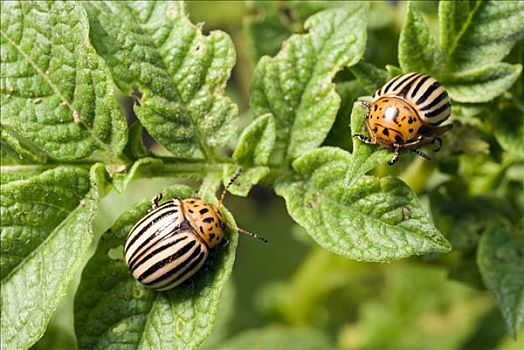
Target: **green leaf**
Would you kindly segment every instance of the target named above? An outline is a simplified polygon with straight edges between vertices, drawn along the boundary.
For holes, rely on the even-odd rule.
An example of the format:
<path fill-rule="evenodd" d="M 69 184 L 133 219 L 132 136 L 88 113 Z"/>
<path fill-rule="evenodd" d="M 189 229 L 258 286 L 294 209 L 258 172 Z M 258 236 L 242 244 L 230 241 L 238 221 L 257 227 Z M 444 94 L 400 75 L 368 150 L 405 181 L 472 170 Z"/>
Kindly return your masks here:
<path fill-rule="evenodd" d="M 91 175 L 85 170 L 74 167 L 59 167 L 30 178 L 12 182 L 1 186 L 2 220 L 1 253 L 0 261 L 1 273 L 1 327 L 2 331 L 1 344 L 2 349 L 17 349 L 28 348 L 42 336 L 52 313 L 66 293 L 68 287 L 85 259 L 92 241 L 91 223 L 97 211 L 100 187 L 103 183 L 104 169 L 101 164 L 96 164 L 91 171 Z"/>
<path fill-rule="evenodd" d="M 494 130 L 494 135 L 504 150 L 511 154 L 515 158 L 520 159 L 524 158 L 524 109 L 520 109 L 515 105 L 497 111 L 493 115 L 492 123 Z"/>
<path fill-rule="evenodd" d="M 524 323 L 524 279 L 521 277 L 524 276 L 524 237 L 520 234 L 511 234 L 507 227 L 501 225 L 497 225 L 487 229 L 481 238 L 477 254 L 477 261 L 486 287 L 494 292 L 498 304 L 501 309 L 508 328 L 509 333 L 515 336 L 517 332 Z"/>
<path fill-rule="evenodd" d="M 456 101 L 461 102 L 476 103 L 487 102 L 502 94 L 511 87 L 521 74 L 522 70 L 522 66 L 518 64 L 514 65 L 503 63 L 496 63 L 498 64 L 489 65 L 478 69 L 465 72 L 458 72 L 451 75 L 445 80 L 447 90 L 450 96 Z"/>
<path fill-rule="evenodd" d="M 265 176 L 270 172 L 269 167 L 267 167 L 275 141 L 276 133 L 274 120 L 271 114 L 266 114 L 259 117 L 246 127 L 241 135 L 237 148 L 233 154 L 233 158 L 238 165 L 231 164 L 225 167 L 223 175 L 224 184 L 227 184 L 234 174 L 238 167 L 247 168 L 247 171 L 243 171 L 235 182 L 231 185 L 230 190 L 231 193 L 242 196 L 247 196 L 251 188 L 255 185 Z"/>
<path fill-rule="evenodd" d="M 247 44 L 249 48 L 251 56 L 254 62 L 257 62 L 262 56 L 267 55 L 271 56 L 277 54 L 283 42 L 293 33 L 284 20 L 277 7 L 279 3 L 275 2 L 261 1 L 251 1 L 246 3 L 254 14 L 245 18 L 243 23 L 246 37 Z"/>
<path fill-rule="evenodd" d="M 91 28 L 91 40 L 98 53 L 107 61 L 116 82 L 123 91 L 130 94 L 133 87 L 137 87 L 143 94 L 139 105 L 135 105 L 135 112 L 143 125 L 153 137 L 174 155 L 186 158 L 198 158 L 212 156 L 220 147 L 225 146 L 236 129 L 237 117 L 237 107 L 230 99 L 224 96 L 224 89 L 235 61 L 235 52 L 231 39 L 224 32 L 214 31 L 205 37 L 201 32 L 201 28 L 192 24 L 186 16 L 183 3 L 159 1 L 139 2 L 82 2 L 88 12 Z"/>
<path fill-rule="evenodd" d="M 388 75 L 387 71 L 378 68 L 371 64 L 362 61 L 350 68 L 351 72 L 360 83 L 369 95 L 372 95 L 375 91 L 386 83 L 388 79 Z"/>
<path fill-rule="evenodd" d="M 320 350 L 333 348 L 333 345 L 322 332 L 313 329 L 294 327 L 296 328 L 276 326 L 249 330 L 243 332 L 236 336 L 222 343 L 218 344 L 215 348 L 216 350 L 267 349 L 290 349 L 313 350 Z"/>
<path fill-rule="evenodd" d="M 145 157 L 151 156 L 152 154 L 144 145 L 143 139 L 144 127 L 138 122 L 134 122 L 129 129 L 129 134 L 128 141 L 124 149 L 123 153 L 131 159 L 139 159 Z"/>
<path fill-rule="evenodd" d="M 129 170 L 126 172 L 121 173 L 117 173 L 112 176 L 112 183 L 116 191 L 120 193 L 124 192 L 131 181 L 139 174 L 141 174 L 145 177 L 152 177 L 159 173 L 159 170 L 163 163 L 160 159 L 156 158 L 146 157 L 147 158 L 142 158 L 133 163 Z"/>
<path fill-rule="evenodd" d="M 380 164 L 385 164 L 392 156 L 392 152 L 377 145 L 367 145 L 354 137 L 353 142 L 353 151 L 351 159 L 348 165 L 348 170 L 345 176 L 345 188 L 349 187 L 357 180 Z M 368 131 L 365 130 L 365 117 L 367 113 L 367 107 L 363 104 L 357 101 L 353 106 L 351 117 L 351 124 L 352 136 L 356 134 L 361 134 Z"/>
<path fill-rule="evenodd" d="M 403 71 L 408 72 L 413 71 L 427 73 L 438 71 L 440 57 L 438 53 L 435 40 L 431 34 L 427 25 L 422 16 L 415 8 L 414 4 L 410 1 L 407 8 L 406 16 L 399 41 L 399 48 L 398 55 L 400 65 Z"/>
<path fill-rule="evenodd" d="M 419 12 L 412 3 L 409 4 L 406 15 L 406 20 L 401 33 L 399 45 L 399 61 L 404 72 L 417 71 L 430 74 L 445 85 L 452 99 L 459 102 L 476 103 L 489 101 L 503 93 L 518 79 L 522 69 L 521 65 L 512 65 L 499 62 L 506 56 L 517 41 L 524 36 L 524 3 L 513 1 L 440 1 L 439 6 L 440 46 L 438 47 L 430 29 Z"/>
<path fill-rule="evenodd" d="M 110 162 L 118 163 L 120 154 L 125 144 L 127 125 L 114 96 L 114 88 L 108 68 L 91 46 L 88 37 L 89 26 L 84 9 L 76 2 L 1 2 L 1 39 L 2 85 L 1 90 L 2 126 L 8 128 L 12 136 L 24 143 L 29 143 L 47 156 L 59 160 L 72 160 L 94 156 Z M 95 156 L 94 151 L 103 153 Z"/>
<path fill-rule="evenodd" d="M 366 176 L 361 177 L 348 188 L 344 186 L 345 176 L 352 161 L 350 154 L 339 149 L 326 147 L 311 152 L 294 161 L 292 165 L 295 174 L 282 179 L 277 183 L 276 192 L 285 198 L 288 211 L 294 220 L 306 229 L 309 234 L 323 247 L 333 252 L 356 260 L 371 261 L 388 261 L 413 255 L 418 255 L 433 252 L 448 252 L 451 246 L 435 227 L 410 188 L 400 180 L 391 177 L 381 178 Z"/>
<path fill-rule="evenodd" d="M 222 291 L 230 275 L 237 245 L 237 234 L 229 231 L 227 238 L 230 244 L 218 248 L 209 257 L 204 266 L 191 280 L 169 291 L 157 292 L 145 288 L 131 276 L 123 260 L 123 247 L 129 230 L 147 211 L 151 205 L 149 201 L 143 201 L 122 215 L 108 232 L 102 236 L 95 254 L 85 268 L 75 300 L 75 328 L 80 349 L 132 348 L 137 349 L 151 348 L 172 349 L 194 349 L 211 333 L 221 300 Z M 176 197 L 185 198 L 193 196 L 193 190 L 186 186 L 175 186 L 163 192 L 167 198 Z M 232 223 L 232 218 L 228 213 L 227 220 Z"/>
<path fill-rule="evenodd" d="M 440 1 L 439 6 L 440 38 L 440 48 L 448 60 L 448 71 L 462 71 L 475 70 L 481 67 L 499 62 L 506 56 L 517 41 L 524 37 L 524 1 L 486 1 L 476 0 L 474 1 Z"/>
<path fill-rule="evenodd" d="M 335 86 L 332 82 L 334 75 L 344 67 L 351 66 L 357 63 L 364 53 L 366 37 L 366 17 L 368 5 L 364 3 L 356 3 L 348 7 L 324 11 L 309 18 L 304 25 L 310 33 L 302 35 L 294 35 L 286 41 L 280 53 L 274 58 L 264 57 L 258 62 L 255 72 L 250 103 L 255 115 L 272 113 L 275 119 L 276 133 L 275 150 L 277 157 L 293 159 L 319 146 L 327 135 L 335 119 L 340 103 L 340 98 L 335 91 Z"/>
<path fill-rule="evenodd" d="M 1 143 L 1 164 L 3 165 L 7 164 L 44 163 L 46 162 L 46 156 L 36 148 L 32 146 L 29 142 L 16 137 L 2 125 L 0 125 Z"/>

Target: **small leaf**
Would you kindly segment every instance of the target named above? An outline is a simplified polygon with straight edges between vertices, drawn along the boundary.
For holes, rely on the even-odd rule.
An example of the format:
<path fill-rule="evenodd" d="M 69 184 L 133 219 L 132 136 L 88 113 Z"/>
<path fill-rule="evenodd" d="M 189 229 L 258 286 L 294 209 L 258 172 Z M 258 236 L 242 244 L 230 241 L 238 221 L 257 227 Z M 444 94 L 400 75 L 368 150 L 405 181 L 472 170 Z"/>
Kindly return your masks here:
<path fill-rule="evenodd" d="M 275 125 L 274 120 L 271 114 L 266 114 L 259 117 L 248 126 L 245 128 L 240 137 L 239 143 L 233 155 L 233 159 L 238 163 L 242 165 L 267 165 L 275 142 Z"/>
<path fill-rule="evenodd" d="M 1 90 L 2 126 L 8 127 L 12 135 L 22 142 L 30 143 L 42 153 L 59 160 L 74 160 L 89 157 L 96 151 L 102 152 L 104 160 L 116 163 L 125 144 L 127 125 L 115 98 L 110 73 L 105 64 L 90 45 L 88 36 L 89 26 L 84 10 L 78 2 L 2 2 L 1 40 L 2 62 L 2 86 Z"/>
<path fill-rule="evenodd" d="M 313 350 L 321 350 L 333 348 L 333 346 L 324 334 L 317 330 L 305 328 L 297 328 L 272 326 L 264 328 L 248 330 L 243 332 L 236 336 L 228 340 L 218 344 L 215 348 L 217 350 L 267 349 L 290 349 Z"/>
<path fill-rule="evenodd" d="M 351 159 L 348 165 L 348 171 L 345 177 L 345 188 L 349 187 L 356 181 L 364 175 L 380 164 L 385 164 L 392 156 L 392 152 L 377 145 L 367 145 L 355 138 L 353 140 L 353 151 Z M 365 132 L 365 117 L 367 113 L 367 108 L 363 103 L 356 102 L 353 106 L 351 117 L 351 128 L 353 135 Z"/>
<path fill-rule="evenodd" d="M 1 293 L 1 327 L 2 331 L 1 344 L 2 349 L 17 349 L 28 348 L 42 336 L 50 318 L 85 259 L 92 241 L 91 224 L 97 210 L 100 187 L 103 182 L 104 170 L 102 164 L 96 164 L 91 171 L 91 176 L 83 169 L 72 167 L 59 167 L 28 179 L 11 182 L 1 187 L 2 218 L 1 255 L 0 260 L 2 288 Z"/>
<path fill-rule="evenodd" d="M 498 63 L 493 65 L 485 66 L 479 69 L 466 72 L 458 72 L 451 75 L 445 80 L 447 90 L 452 99 L 459 102 L 478 103 L 490 101 L 510 88 L 520 75 L 522 71 L 522 66 L 518 64 L 514 65 L 503 63 Z"/>
<path fill-rule="evenodd" d="M 175 156 L 190 158 L 206 157 L 215 153 L 216 149 L 225 145 L 236 129 L 237 117 L 237 107 L 230 99 L 224 96 L 224 89 L 235 61 L 235 52 L 231 39 L 224 32 L 214 31 L 207 36 L 201 34 L 201 29 L 190 22 L 185 13 L 184 4 L 180 2 L 152 1 L 143 2 L 82 2 L 88 12 L 91 28 L 91 39 L 96 50 L 108 63 L 117 84 L 125 93 L 131 93 L 132 87 L 137 87 L 143 94 L 139 105 L 135 106 L 137 117 L 152 136 Z"/>
<path fill-rule="evenodd" d="M 344 179 L 352 160 L 350 154 L 335 148 L 326 147 L 310 152 L 293 162 L 294 175 L 283 178 L 277 183 L 276 192 L 285 198 L 288 211 L 295 221 L 305 228 L 310 235 L 323 247 L 333 252 L 356 260 L 371 261 L 388 261 L 405 257 L 433 252 L 448 252 L 451 246 L 435 227 L 415 196 L 407 185 L 395 178 L 378 178 L 367 176 L 360 177 L 349 189 L 344 187 Z"/>
<path fill-rule="evenodd" d="M 276 156 L 293 159 L 319 146 L 327 135 L 335 119 L 340 103 L 340 98 L 335 92 L 335 86 L 332 82 L 334 75 L 344 67 L 356 64 L 364 53 L 366 37 L 366 17 L 368 5 L 363 3 L 356 3 L 351 6 L 321 12 L 309 18 L 305 25 L 310 33 L 302 35 L 295 35 L 285 42 L 279 54 L 275 58 L 264 57 L 258 62 L 255 72 L 250 103 L 255 115 L 270 113 L 274 116 L 277 135 L 275 149 Z"/>
<path fill-rule="evenodd" d="M 151 205 L 149 201 L 143 201 L 122 215 L 108 232 L 103 235 L 96 252 L 85 268 L 75 300 L 75 328 L 80 349 L 132 348 L 195 349 L 211 332 L 220 303 L 223 289 L 231 272 L 237 244 L 237 235 L 229 231 L 227 237 L 229 244 L 225 247 L 219 247 L 208 258 L 205 265 L 187 282 L 169 291 L 157 292 L 146 288 L 133 278 L 123 260 L 122 251 L 129 230 L 147 211 Z M 175 186 L 163 192 L 168 197 L 188 198 L 193 195 L 192 189 L 186 186 Z M 227 220 L 232 223 L 232 217 L 227 214 Z"/>
<path fill-rule="evenodd" d="M 486 287 L 494 292 L 498 304 L 501 309 L 508 328 L 509 333 L 515 337 L 516 333 L 524 323 L 524 279 L 521 277 L 524 276 L 524 237 L 520 234 L 511 234 L 508 229 L 502 225 L 498 225 L 487 229 L 482 236 L 477 253 L 477 261 Z"/>
<path fill-rule="evenodd" d="M 266 114 L 259 117 L 246 127 L 241 135 L 237 148 L 233 154 L 233 158 L 238 165 L 231 164 L 225 167 L 223 176 L 224 184 L 227 184 L 234 174 L 238 167 L 247 168 L 247 170 L 242 172 L 236 181 L 231 185 L 230 190 L 231 193 L 242 196 L 247 196 L 252 187 L 258 183 L 262 178 L 268 174 L 270 170 L 267 166 L 275 141 L 275 124 L 271 114 Z"/>
<path fill-rule="evenodd" d="M 448 71 L 464 71 L 475 70 L 482 66 L 491 65 L 500 61 L 506 56 L 517 41 L 524 37 L 524 1 L 486 1 L 476 0 L 474 1 L 440 1 L 439 6 L 439 11 L 441 50 L 448 59 Z"/>
<path fill-rule="evenodd" d="M 399 41 L 399 51 L 398 53 L 400 66 L 404 72 L 409 72 L 413 71 L 417 72 L 430 73 L 438 71 L 439 61 L 440 57 L 438 53 L 435 41 L 430 31 L 421 14 L 415 10 L 413 3 L 409 2 L 407 8 L 406 17 Z"/>

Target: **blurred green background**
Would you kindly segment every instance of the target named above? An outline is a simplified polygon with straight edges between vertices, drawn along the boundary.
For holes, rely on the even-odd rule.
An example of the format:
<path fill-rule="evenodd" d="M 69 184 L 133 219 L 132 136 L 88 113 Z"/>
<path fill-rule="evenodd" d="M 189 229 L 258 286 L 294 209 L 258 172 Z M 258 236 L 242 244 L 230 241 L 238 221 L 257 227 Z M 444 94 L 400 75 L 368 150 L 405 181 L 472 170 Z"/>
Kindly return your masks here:
<path fill-rule="evenodd" d="M 224 296 L 223 306 L 213 334 L 201 347 L 211 349 L 242 336 L 243 332 L 257 328 L 263 328 L 286 334 L 296 328 L 302 329 L 308 336 L 320 338 L 319 344 L 311 343 L 311 348 L 370 349 L 524 349 L 524 333 L 515 341 L 507 336 L 504 322 L 491 294 L 470 284 L 455 281 L 448 276 L 448 268 L 443 259 L 407 259 L 389 264 L 357 263 L 331 254 L 314 244 L 300 227 L 293 223 L 286 211 L 284 201 L 267 188 L 260 186 L 253 190 L 248 198 L 228 197 L 225 204 L 235 216 L 239 226 L 264 235 L 270 239 L 270 248 L 254 240 L 241 236 L 232 278 Z M 240 107 L 241 125 L 246 125 L 251 117 L 248 113 L 249 86 L 257 58 L 264 53 L 275 54 L 290 33 L 301 33 L 304 19 L 321 8 L 340 5 L 335 2 L 294 5 L 292 12 L 284 2 L 198 1 L 188 2 L 187 9 L 193 23 L 204 23 L 204 32 L 219 29 L 227 32 L 233 39 L 237 53 L 237 63 L 228 86 L 228 93 Z M 397 47 L 405 6 L 403 2 L 372 2 L 366 59 L 377 66 L 398 65 Z M 123 211 L 138 200 L 150 197 L 178 179 L 164 179 L 136 180 L 123 195 L 111 194 L 105 198 L 95 224 L 95 232 L 99 235 L 106 230 Z M 76 349 L 73 322 L 73 285 L 69 296 L 58 309 L 44 337 L 35 345 L 33 349 Z M 423 203 L 428 203 L 427 190 L 443 176 L 437 172 L 423 184 L 416 183 L 416 174 L 425 166 L 414 162 L 400 175 L 419 192 Z M 340 109 L 337 132 L 331 133 L 326 143 L 350 148 L 345 126 L 349 115 Z M 254 42 L 245 29 L 247 25 L 265 27 L 269 22 L 272 31 L 265 42 Z M 430 21 L 436 20 L 437 2 L 418 2 Z M 339 93 L 346 88 L 358 94 L 347 80 L 347 72 L 341 72 L 337 78 Z M 407 165 L 413 158 L 406 157 Z M 282 342 L 282 349 L 289 348 Z"/>

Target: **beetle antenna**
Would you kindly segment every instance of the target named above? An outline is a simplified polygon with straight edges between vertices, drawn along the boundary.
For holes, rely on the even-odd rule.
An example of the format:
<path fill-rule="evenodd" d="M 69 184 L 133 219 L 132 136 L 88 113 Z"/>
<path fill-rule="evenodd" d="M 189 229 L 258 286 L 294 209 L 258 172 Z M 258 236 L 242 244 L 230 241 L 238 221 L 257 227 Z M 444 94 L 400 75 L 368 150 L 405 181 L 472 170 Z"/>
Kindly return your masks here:
<path fill-rule="evenodd" d="M 265 243 L 268 243 L 268 240 L 264 237 L 256 233 L 251 232 L 237 227 L 230 227 L 233 229 L 237 231 L 248 235 L 252 237 Z"/>
<path fill-rule="evenodd" d="M 227 193 L 230 186 L 234 183 L 241 173 L 241 168 L 238 168 L 233 175 L 226 185 L 222 193 L 221 194 L 219 202 L 217 207 L 218 211 L 220 209 L 226 194 Z"/>

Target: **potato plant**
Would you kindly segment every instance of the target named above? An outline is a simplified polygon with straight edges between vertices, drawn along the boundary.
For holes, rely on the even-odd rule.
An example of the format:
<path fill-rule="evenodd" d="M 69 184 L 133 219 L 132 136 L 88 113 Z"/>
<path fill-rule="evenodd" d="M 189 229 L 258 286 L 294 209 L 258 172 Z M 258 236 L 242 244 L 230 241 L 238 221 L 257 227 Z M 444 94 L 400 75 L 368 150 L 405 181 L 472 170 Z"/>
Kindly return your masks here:
<path fill-rule="evenodd" d="M 457 2 L 339 2 L 277 1 L 221 2 L 127 1 L 71 2 L 5 1 L 1 3 L 1 349 L 248 349 L 443 349 L 518 348 L 524 338 L 524 80 L 521 72 L 524 53 L 524 1 L 473 0 Z M 199 197 L 216 204 L 219 191 L 239 168 L 243 172 L 231 187 L 224 211 L 228 222 L 268 236 L 269 246 L 249 241 L 229 228 L 226 243 L 212 253 L 203 268 L 189 281 L 166 292 L 154 292 L 132 279 L 121 252 L 129 230 L 149 210 L 151 197 L 160 192 L 167 198 Z M 364 133 L 365 101 L 389 79 L 406 72 L 420 72 L 436 78 L 451 97 L 453 129 L 443 135 L 443 148 L 428 161 L 405 152 L 397 164 L 388 166 L 391 150 L 360 142 L 351 135 Z"/>

